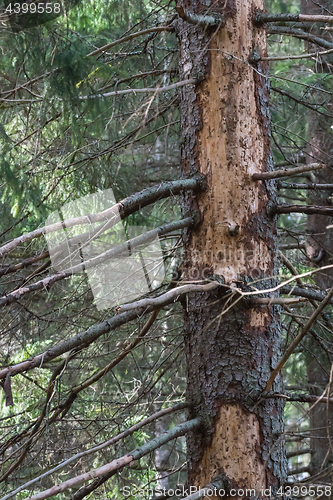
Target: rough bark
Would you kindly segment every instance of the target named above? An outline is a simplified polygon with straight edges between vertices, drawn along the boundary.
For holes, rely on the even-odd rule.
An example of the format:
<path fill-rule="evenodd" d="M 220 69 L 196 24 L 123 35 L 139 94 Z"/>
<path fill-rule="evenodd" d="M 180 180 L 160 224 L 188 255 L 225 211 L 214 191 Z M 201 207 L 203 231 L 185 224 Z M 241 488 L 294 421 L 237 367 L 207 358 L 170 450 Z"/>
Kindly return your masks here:
<path fill-rule="evenodd" d="M 196 197 L 193 192 L 185 195 L 183 210 L 185 215 L 199 208 L 202 222 L 193 230 L 184 230 L 186 278 L 190 281 L 211 278 L 248 290 L 254 280 L 256 288 L 264 288 L 274 283 L 276 255 L 275 219 L 270 208 L 275 201 L 274 181 L 252 181 L 252 174 L 272 170 L 272 159 L 270 151 L 270 124 L 267 81 L 264 75 L 267 69 L 263 61 L 253 68 L 247 63 L 253 54 L 266 55 L 266 32 L 253 22 L 256 11 L 264 9 L 263 1 L 230 0 L 214 2 L 184 1 L 184 8 L 201 15 L 207 11 L 224 15 L 226 26 L 216 30 L 190 25 L 179 20 L 180 58 L 181 79 L 196 76 L 199 83 L 182 90 L 181 105 L 182 127 L 182 164 L 184 176 L 196 171 L 206 176 L 207 190 Z M 192 414 L 203 414 L 207 420 L 208 429 L 204 434 L 190 433 L 188 441 L 189 485 L 205 485 L 221 474 L 233 488 L 255 488 L 260 498 L 263 488 L 279 486 L 285 475 L 285 464 L 283 432 L 283 402 L 265 399 L 256 404 L 280 355 L 279 309 L 275 306 L 251 308 L 241 301 L 221 317 L 223 310 L 230 305 L 222 287 L 215 291 L 188 297 L 184 303 L 185 325 L 185 344 L 188 372 L 188 399 L 193 405 Z M 274 390 L 282 391 L 280 377 L 274 385 Z"/>

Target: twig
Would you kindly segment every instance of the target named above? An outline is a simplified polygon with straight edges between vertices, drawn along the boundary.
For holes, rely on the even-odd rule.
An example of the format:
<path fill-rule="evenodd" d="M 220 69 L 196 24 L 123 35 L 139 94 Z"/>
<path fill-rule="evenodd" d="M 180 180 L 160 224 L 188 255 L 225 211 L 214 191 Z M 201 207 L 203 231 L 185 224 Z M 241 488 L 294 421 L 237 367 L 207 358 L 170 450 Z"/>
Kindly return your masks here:
<path fill-rule="evenodd" d="M 333 287 L 332 287 L 324 300 L 320 304 L 311 316 L 304 326 L 302 330 L 296 337 L 290 345 L 282 357 L 277 366 L 273 371 L 269 379 L 265 388 L 265 392 L 269 392 L 276 377 L 281 370 L 285 363 L 308 332 L 326 306 L 330 301 L 333 296 Z"/>
<path fill-rule="evenodd" d="M 333 207 L 318 206 L 306 205 L 291 205 L 286 204 L 282 205 L 278 205 L 275 209 L 275 213 L 283 214 L 298 213 L 311 214 L 315 214 L 327 216 L 333 216 Z"/>
<path fill-rule="evenodd" d="M 268 172 L 256 173 L 252 175 L 252 180 L 256 181 L 261 180 L 268 180 L 293 176 L 305 172 L 322 169 L 327 166 L 318 162 L 313 164 L 304 165 L 292 168 L 284 169 Z"/>
<path fill-rule="evenodd" d="M 306 448 L 304 449 L 293 451 L 287 452 L 286 455 L 287 459 L 295 457 L 301 455 L 311 453 L 312 450 L 310 448 Z"/>
<path fill-rule="evenodd" d="M 154 306 L 162 304 L 166 300 L 177 300 L 181 295 L 194 292 L 206 292 L 211 291 L 215 289 L 220 286 L 221 283 L 213 282 L 208 284 L 204 285 L 189 284 L 178 287 L 156 298 L 148 298 L 144 299 L 134 302 L 126 304 L 120 305 L 116 310 L 117 313 L 121 313 L 135 309 L 143 309 L 147 307 Z"/>
<path fill-rule="evenodd" d="M 126 89 L 124 90 L 114 91 L 107 93 L 93 95 L 81 96 L 78 98 L 82 100 L 97 98 L 104 98 L 129 94 L 134 93 L 132 94 L 152 92 L 156 94 L 162 92 L 167 91 L 187 85 L 196 83 L 196 79 L 189 79 L 182 81 L 178 82 L 166 86 L 153 88 L 149 87 L 148 88 Z"/>
<path fill-rule="evenodd" d="M 317 36 L 311 34 L 307 32 L 292 28 L 275 26 L 273 27 L 269 27 L 268 32 L 270 34 L 279 34 L 296 37 L 316 44 L 324 48 L 329 49 L 333 49 L 333 43 L 326 40 Z"/>
<path fill-rule="evenodd" d="M 282 182 L 277 184 L 278 189 L 283 189 L 312 190 L 333 190 L 333 184 L 322 184 L 310 183 L 306 184 L 298 183 L 284 183 Z"/>
<path fill-rule="evenodd" d="M 197 25 L 201 25 L 213 27 L 218 27 L 216 26 L 224 27 L 226 23 L 224 16 L 220 14 L 216 13 L 198 14 L 188 11 L 184 10 L 183 6 L 179 5 L 180 6 L 176 6 L 176 10 L 179 15 L 182 19 L 190 24 Z"/>
<path fill-rule="evenodd" d="M 82 474 L 34 495 L 30 497 L 27 497 L 23 500 L 44 500 L 48 498 L 92 479 L 100 477 L 105 474 L 114 473 L 125 466 L 132 465 L 135 461 L 152 452 L 177 437 L 185 435 L 186 433 L 199 427 L 203 424 L 202 419 L 198 417 L 189 421 L 182 423 L 163 433 L 159 436 L 139 447 L 127 454 L 101 467 Z"/>
<path fill-rule="evenodd" d="M 303 22 L 318 22 L 330 24 L 333 24 L 333 16 L 321 15 L 315 15 L 293 14 L 271 14 L 267 15 L 267 14 L 258 13 L 256 16 L 255 21 L 261 24 L 269 22 L 294 22 L 292 23 L 298 22 L 302 23 Z"/>
<path fill-rule="evenodd" d="M 41 365 L 41 362 L 45 363 L 77 347 L 85 346 L 86 347 L 103 335 L 115 329 L 124 324 L 137 318 L 138 314 L 138 309 L 133 309 L 117 315 L 97 325 L 93 325 L 85 331 L 80 333 L 69 339 L 62 341 L 57 345 L 52 347 L 46 351 L 27 360 L 0 370 L 0 380 L 6 377 L 8 372 L 13 376 L 19 373 L 27 371 Z M 168 292 L 162 296 L 158 297 L 156 301 L 147 307 L 144 311 L 140 310 L 140 314 L 145 314 L 175 302 L 178 301 L 182 294 L 192 291 L 197 285 L 186 285 L 184 287 L 180 287 L 172 291 L 173 293 Z M 222 285 L 216 283 L 210 283 L 207 285 L 198 285 L 198 291 L 207 291 Z M 189 287 L 188 291 L 183 289 Z M 182 288 L 182 292 L 178 291 Z"/>
<path fill-rule="evenodd" d="M 251 304 L 252 305 L 291 305 L 306 302 L 308 301 L 308 299 L 303 297 L 299 297 L 295 298 L 258 298 L 252 299 Z"/>
<path fill-rule="evenodd" d="M 74 274 L 80 273 L 124 253 L 128 254 L 129 248 L 132 250 L 138 246 L 153 241 L 158 236 L 162 236 L 176 230 L 182 229 L 190 226 L 196 222 L 190 217 L 160 227 L 126 241 L 123 243 L 79 264 L 38 281 L 30 285 L 23 286 L 7 294 L 0 298 L 0 308 L 13 303 L 17 301 L 29 293 L 44 289 L 49 290 L 51 286 L 57 282 L 72 276 Z M 48 263 L 40 267 L 45 267 Z"/>
<path fill-rule="evenodd" d="M 321 301 L 325 299 L 325 294 L 317 291 L 304 288 L 300 285 L 299 287 L 291 287 L 285 286 L 281 289 L 281 293 L 294 295 L 304 297 L 310 300 L 317 301 Z M 299 285 L 299 280 L 296 280 L 298 283 Z M 333 305 L 333 301 L 331 301 L 332 306 Z"/>
<path fill-rule="evenodd" d="M 161 26 L 157 27 L 151 28 L 145 30 L 128 35 L 110 43 L 88 54 L 86 57 L 95 56 L 100 54 L 104 52 L 112 47 L 124 42 L 129 41 L 140 36 L 143 36 L 150 33 L 155 33 L 168 31 L 170 32 L 174 31 L 174 27 L 172 26 Z"/>
<path fill-rule="evenodd" d="M 180 403 L 176 405 L 157 412 L 150 416 L 127 429 L 123 432 L 117 435 L 105 442 L 77 454 L 62 462 L 52 469 L 24 484 L 8 494 L 1 498 L 1 500 L 7 500 L 11 498 L 21 491 L 29 487 L 38 481 L 54 473 L 75 461 L 83 457 L 104 449 L 129 436 L 143 427 L 165 415 L 184 409 L 188 407 L 188 403 Z"/>
<path fill-rule="evenodd" d="M 203 178 L 200 176 L 194 176 L 192 178 L 166 182 L 156 185 L 128 197 L 124 199 L 108 209 L 99 213 L 75 218 L 40 228 L 16 238 L 4 245 L 0 249 L 0 258 L 18 246 L 26 242 L 43 235 L 63 229 L 63 223 L 68 228 L 78 225 L 85 225 L 89 223 L 99 222 L 113 218 L 119 214 L 122 219 L 142 208 L 158 200 L 169 196 L 178 194 L 182 191 L 188 189 L 198 190 L 203 188 Z"/>
<path fill-rule="evenodd" d="M 273 61 L 288 60 L 292 60 L 312 58 L 316 58 L 320 56 L 331 54 L 333 52 L 333 48 L 328 50 L 320 52 L 311 52 L 306 54 L 290 56 L 291 55 L 283 56 L 261 57 L 260 60 L 267 61 Z"/>
<path fill-rule="evenodd" d="M 332 115 L 329 114 L 321 111 L 318 109 L 323 105 L 312 104 L 306 101 L 294 96 L 288 92 L 283 89 L 276 87 L 271 86 L 271 90 L 278 93 L 283 96 L 288 98 L 301 105 L 317 113 L 322 116 L 326 116 L 327 117 L 332 118 Z"/>
<path fill-rule="evenodd" d="M 310 395 L 296 394 L 292 394 L 268 393 L 270 394 L 265 394 L 260 397 L 262 397 L 266 399 L 277 398 L 282 399 L 286 399 L 287 401 L 307 403 L 333 403 L 333 398 L 331 398 L 320 396 Z"/>

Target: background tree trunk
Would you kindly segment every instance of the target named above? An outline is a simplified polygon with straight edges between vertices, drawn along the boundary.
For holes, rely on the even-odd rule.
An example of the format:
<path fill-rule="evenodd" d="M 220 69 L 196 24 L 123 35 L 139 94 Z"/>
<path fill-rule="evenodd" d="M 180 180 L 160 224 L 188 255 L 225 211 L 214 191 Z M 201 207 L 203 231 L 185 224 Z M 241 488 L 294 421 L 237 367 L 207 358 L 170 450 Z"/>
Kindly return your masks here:
<path fill-rule="evenodd" d="M 310 414 L 310 424 L 311 432 L 310 445 L 311 451 L 310 474 L 317 475 L 317 482 L 332 482 L 332 471 L 328 470 L 333 464 L 333 455 L 330 443 L 333 438 L 332 431 L 333 405 L 311 405 Z M 308 238 L 308 255 L 313 266 L 325 266 L 332 263 L 333 231 L 325 228 L 332 223 L 333 218 L 320 215 L 309 215 L 307 220 Z M 309 163 L 318 160 L 324 163 L 332 164 L 333 137 L 326 118 L 316 113 L 309 112 L 310 134 L 309 138 L 308 159 Z M 328 351 L 324 352 L 316 340 L 312 336 L 307 344 L 312 355 L 307 357 L 307 370 L 309 389 L 310 394 L 320 396 L 328 385 L 332 361 L 332 357 Z M 323 0 L 319 4 L 302 0 L 302 13 L 312 15 L 321 14 L 326 15 L 332 6 L 331 2 Z M 310 203 L 319 206 L 327 206 L 332 205 L 331 192 L 326 190 L 314 190 L 309 193 Z M 331 287 L 333 282 L 333 269 L 315 273 L 313 277 L 316 284 L 323 290 Z M 333 183 L 333 171 L 329 168 L 314 173 L 316 183 Z M 323 31 L 315 24 L 310 32 L 323 37 Z M 319 63 L 317 67 L 318 72 L 331 71 L 326 64 L 323 65 Z M 333 41 L 329 31 L 324 34 L 328 40 Z M 312 50 L 317 49 L 312 44 L 308 48 Z M 329 61 L 331 57 L 329 56 L 324 60 Z"/>
<path fill-rule="evenodd" d="M 228 19 L 224 28 L 211 30 L 183 23 L 179 26 L 181 80 L 195 76 L 203 81 L 190 90 L 182 91 L 181 108 L 182 130 L 182 163 L 184 175 L 199 171 L 206 176 L 207 190 L 196 198 L 190 194 L 184 199 L 183 214 L 199 208 L 201 215 L 200 225 L 185 234 L 185 264 L 187 279 L 192 281 L 214 277 L 230 286 L 248 290 L 271 286 L 277 273 L 275 218 L 270 215 L 270 207 L 275 202 L 274 182 L 252 182 L 251 174 L 273 169 L 270 147 L 270 124 L 267 81 L 263 75 L 268 69 L 263 62 L 253 68 L 247 63 L 254 51 L 266 55 L 266 33 L 252 23 L 255 9 L 264 9 L 264 1 L 222 0 L 210 4 L 208 11 L 222 13 Z M 261 488 L 277 487 L 285 476 L 283 425 L 283 402 L 271 400 L 258 400 L 280 355 L 279 310 L 274 306 L 253 308 L 243 300 L 224 313 L 230 304 L 225 286 L 216 292 L 188 297 L 184 303 L 186 352 L 188 373 L 188 398 L 193 404 L 192 415 L 205 414 L 210 429 L 203 434 L 193 433 L 188 439 L 189 484 L 205 486 L 220 474 L 225 475 L 234 488 L 255 488 L 262 497 Z M 184 3 L 184 8 L 198 15 L 207 12 L 207 2 L 193 1 Z M 281 390 L 280 378 L 274 388 Z"/>

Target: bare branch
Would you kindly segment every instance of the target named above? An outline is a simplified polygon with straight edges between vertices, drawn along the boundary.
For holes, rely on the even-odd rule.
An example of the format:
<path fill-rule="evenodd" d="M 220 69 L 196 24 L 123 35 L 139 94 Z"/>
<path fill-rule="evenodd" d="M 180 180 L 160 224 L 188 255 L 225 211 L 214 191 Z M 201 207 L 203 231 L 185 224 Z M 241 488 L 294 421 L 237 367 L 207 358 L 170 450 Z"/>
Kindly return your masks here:
<path fill-rule="evenodd" d="M 289 476 L 297 474 L 300 474 L 306 472 L 310 473 L 310 466 L 303 466 L 305 467 L 301 467 L 289 470 L 288 472 L 287 470 L 287 475 Z"/>
<path fill-rule="evenodd" d="M 310 58 L 316 59 L 321 56 L 331 54 L 333 51 L 333 49 L 332 49 L 320 52 L 311 52 L 306 54 L 290 56 L 292 55 L 288 55 L 284 56 L 261 57 L 260 60 L 272 61 L 289 60 L 307 59 Z"/>
<path fill-rule="evenodd" d="M 267 383 L 265 390 L 267 392 L 269 392 L 276 377 L 281 370 L 285 363 L 308 332 L 326 306 L 330 301 L 333 296 L 333 287 L 332 287 L 326 297 L 321 303 L 311 316 L 304 326 L 302 330 L 293 341 L 288 348 L 282 357 L 277 366 L 273 371 Z"/>
<path fill-rule="evenodd" d="M 268 180 L 286 177 L 294 176 L 301 173 L 321 169 L 327 166 L 325 164 L 317 163 L 309 164 L 287 169 L 283 169 L 270 172 L 256 173 L 252 175 L 252 180 L 256 181 L 261 180 Z"/>
<path fill-rule="evenodd" d="M 141 191 L 124 199 L 108 209 L 99 213 L 81 217 L 74 218 L 66 221 L 53 224 L 49 226 L 40 228 L 16 238 L 4 245 L 0 249 L 0 258 L 21 244 L 48 233 L 61 230 L 64 223 L 68 228 L 78 225 L 85 225 L 90 222 L 92 223 L 107 220 L 119 213 L 122 219 L 144 207 L 168 196 L 178 194 L 182 191 L 188 189 L 199 190 L 203 188 L 203 178 L 200 176 L 194 176 L 192 178 L 166 182 Z"/>
<path fill-rule="evenodd" d="M 24 500 L 44 500 L 61 492 L 95 478 L 101 477 L 105 474 L 114 473 L 125 466 L 130 465 L 135 461 L 152 452 L 177 437 L 185 435 L 186 433 L 203 425 L 202 419 L 199 417 L 178 425 L 156 437 L 147 443 L 127 454 L 101 467 L 75 477 L 30 497 L 25 498 Z"/>
<path fill-rule="evenodd" d="M 30 370 L 47 362 L 75 348 L 89 345 L 101 336 L 130 321 L 136 319 L 138 314 L 145 314 L 175 302 L 178 301 L 183 294 L 195 291 L 203 292 L 217 287 L 222 285 L 215 283 L 210 283 L 207 285 L 185 285 L 169 292 L 156 299 L 151 299 L 153 302 L 144 311 L 136 309 L 132 309 L 117 315 L 97 325 L 92 326 L 86 330 L 69 339 L 62 341 L 57 345 L 52 347 L 48 350 L 32 358 L 9 367 L 0 370 L 0 379 L 3 379 L 9 373 L 13 376 L 19 373 Z"/>
<path fill-rule="evenodd" d="M 333 207 L 320 206 L 304 205 L 290 205 L 287 204 L 283 205 L 279 205 L 275 208 L 275 212 L 281 214 L 299 213 L 310 214 L 317 214 L 327 216 L 333 216 Z"/>
<path fill-rule="evenodd" d="M 307 32 L 292 28 L 276 26 L 271 26 L 268 30 L 268 34 L 279 34 L 296 37 L 316 44 L 326 49 L 333 49 L 333 43 L 326 40 L 317 36 L 311 34 Z"/>
<path fill-rule="evenodd" d="M 309 300 L 306 298 L 302 297 L 298 297 L 296 298 L 256 298 L 251 300 L 251 304 L 255 306 L 260 305 L 290 305 L 307 302 Z"/>
<path fill-rule="evenodd" d="M 77 265 L 48 277 L 30 285 L 22 286 L 16 290 L 15 290 L 0 298 L 0 308 L 15 302 L 27 294 L 36 291 L 43 289 L 49 290 L 51 286 L 57 282 L 72 276 L 73 274 L 77 274 L 124 253 L 128 254 L 128 250 L 129 248 L 133 249 L 140 245 L 153 241 L 157 236 L 162 236 L 176 230 L 182 229 L 190 226 L 196 222 L 191 217 L 168 224 L 142 234 L 123 243 L 95 257 Z M 37 271 L 39 271 L 49 263 L 47 262 Z"/>
<path fill-rule="evenodd" d="M 190 24 L 197 25 L 201 25 L 213 27 L 224 27 L 226 23 L 224 16 L 218 13 L 212 13 L 210 12 L 206 14 L 196 14 L 192 12 L 186 11 L 185 13 L 184 7 L 180 5 L 176 6 L 176 10 L 179 15 L 182 19 Z"/>
<path fill-rule="evenodd" d="M 41 260 L 43 260 L 49 257 L 49 252 L 47 251 L 33 257 L 24 260 L 18 264 L 5 266 L 2 268 L 0 268 L 0 276 L 15 272 L 18 270 L 28 267 L 33 264 Z"/>
<path fill-rule="evenodd" d="M 79 99 L 83 100 L 95 98 L 104 98 L 129 94 L 146 93 L 148 92 L 153 93 L 158 93 L 171 90 L 177 88 L 187 85 L 196 83 L 196 79 L 190 79 L 182 81 L 176 83 L 161 87 L 152 88 L 150 87 L 147 88 L 129 89 L 114 91 L 107 93 L 93 95 L 81 96 L 80 95 Z"/>
<path fill-rule="evenodd" d="M 329 397 L 311 395 L 297 394 L 292 394 L 268 393 L 270 394 L 265 394 L 260 397 L 267 399 L 272 398 L 276 398 L 285 399 L 288 401 L 297 402 L 310 403 L 325 403 L 325 404 L 329 403 L 333 403 L 333 398 L 327 398 Z"/>
<path fill-rule="evenodd" d="M 299 287 L 290 287 L 286 286 L 281 289 L 281 293 L 294 295 L 304 297 L 310 300 L 319 301 L 319 302 L 325 299 L 325 294 L 317 291 Z M 333 301 L 330 302 L 333 304 Z"/>
<path fill-rule="evenodd" d="M 333 184 L 322 184 L 310 183 L 306 184 L 296 183 L 288 183 L 278 182 L 277 187 L 281 189 L 285 189 L 316 190 L 333 190 Z"/>
<path fill-rule="evenodd" d="M 298 22 L 302 23 L 303 22 L 318 22 L 322 23 L 333 24 L 333 16 L 321 15 L 315 15 L 293 14 L 268 14 L 258 13 L 255 19 L 256 23 L 262 24 L 269 22 L 294 22 L 292 23 Z"/>
<path fill-rule="evenodd" d="M 106 45 L 88 54 L 86 57 L 99 55 L 100 54 L 105 52 L 109 49 L 121 43 L 129 41 L 140 36 L 143 36 L 150 33 L 166 32 L 167 31 L 171 32 L 175 30 L 173 26 L 157 26 L 159 27 L 155 27 L 151 28 L 138 32 L 125 36 Z"/>
<path fill-rule="evenodd" d="M 178 71 L 175 67 L 171 69 L 159 70 L 155 70 L 133 74 L 131 76 L 117 80 L 112 81 L 114 82 L 109 83 L 103 87 L 99 88 L 96 92 L 102 92 L 107 89 L 114 86 L 118 87 L 120 84 L 137 79 L 143 79 L 148 76 L 156 75 L 156 76 L 160 75 L 171 74 L 178 74 Z"/>
<path fill-rule="evenodd" d="M 286 455 L 287 459 L 297 456 L 306 454 L 311 453 L 311 449 L 310 448 L 306 448 L 304 449 L 287 452 Z"/>
<path fill-rule="evenodd" d="M 184 409 L 188 407 L 188 403 L 180 403 L 176 405 L 157 412 L 150 416 L 127 429 L 123 432 L 115 436 L 109 440 L 94 447 L 79 453 L 62 462 L 52 469 L 22 485 L 10 493 L 4 496 L 1 500 L 7 500 L 11 498 L 21 491 L 29 487 L 33 484 L 65 467 L 75 461 L 83 457 L 104 449 L 129 436 L 143 427 L 165 415 Z"/>
<path fill-rule="evenodd" d="M 222 285 L 217 282 L 213 282 L 205 285 L 193 284 L 187 284 L 169 291 L 162 295 L 156 298 L 148 298 L 127 304 L 120 305 L 116 310 L 117 313 L 121 313 L 135 309 L 143 309 L 147 307 L 163 304 L 165 300 L 177 300 L 181 295 L 194 292 L 205 292 L 210 291 Z"/>

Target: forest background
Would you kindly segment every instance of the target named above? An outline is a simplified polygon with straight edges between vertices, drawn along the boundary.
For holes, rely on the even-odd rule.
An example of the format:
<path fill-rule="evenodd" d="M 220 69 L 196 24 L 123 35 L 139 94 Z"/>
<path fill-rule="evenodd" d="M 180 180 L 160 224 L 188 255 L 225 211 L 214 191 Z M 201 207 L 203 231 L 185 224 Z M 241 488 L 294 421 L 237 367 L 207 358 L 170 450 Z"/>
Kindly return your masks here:
<path fill-rule="evenodd" d="M 1 492 L 4 498 L 23 499 L 90 470 L 94 470 L 185 423 L 187 372 L 184 351 L 184 323 L 181 303 L 166 303 L 152 311 L 149 319 L 139 312 L 121 322 L 113 306 L 99 308 L 86 272 L 64 273 L 55 268 L 43 230 L 54 213 L 70 202 L 112 189 L 116 202 L 126 200 L 118 207 L 126 236 L 132 238 L 134 228 L 158 228 L 165 269 L 163 280 L 151 294 L 155 298 L 177 284 L 185 286 L 182 229 L 196 223 L 185 218 L 181 210 L 184 189 L 199 190 L 195 176 L 180 182 L 182 137 L 179 95 L 185 83 L 179 76 L 179 44 L 174 24 L 182 15 L 173 2 L 149 0 L 85 0 L 61 4 L 61 14 L 48 18 L 31 14 L 17 15 L 4 4 L 0 17 L 0 234 L 1 238 L 0 297 L 1 317 L 0 360 L 3 389 L 1 393 Z M 274 299 L 281 312 L 281 336 L 283 349 L 287 350 L 332 285 L 332 234 L 333 176 L 330 169 L 333 146 L 332 83 L 332 24 L 305 22 L 300 25 L 278 19 L 267 26 L 271 123 L 271 144 L 275 170 L 290 169 L 276 184 L 280 213 L 278 221 L 279 269 L 277 278 L 282 284 L 281 297 Z M 329 304 L 314 326 L 287 357 L 283 370 L 284 433 L 287 456 L 287 486 L 331 485 L 333 461 L 332 437 L 332 308 Z M 171 438 L 150 449 L 130 467 L 88 487 L 76 485 L 57 495 L 58 500 L 85 498 L 124 498 L 124 487 L 130 488 L 134 496 L 154 497 L 147 490 L 187 484 L 185 426 Z M 333 17 L 333 4 L 329 1 L 274 0 L 266 3 L 267 14 L 319 14 Z M 45 359 L 42 354 L 68 342 L 68 348 Z M 70 342 L 84 331 L 93 336 L 72 347 Z M 231 266 L 234 255 L 224 254 L 225 266 Z M 20 367 L 10 378 L 6 375 L 9 366 Z M 92 223 L 84 226 L 89 231 L 98 227 Z M 77 204 L 72 217 L 81 215 Z M 105 326 L 111 317 L 116 327 Z M 328 166 L 319 171 L 314 164 Z M 294 204 L 304 208 L 293 211 Z M 95 213 L 102 210 L 97 202 Z"/>

